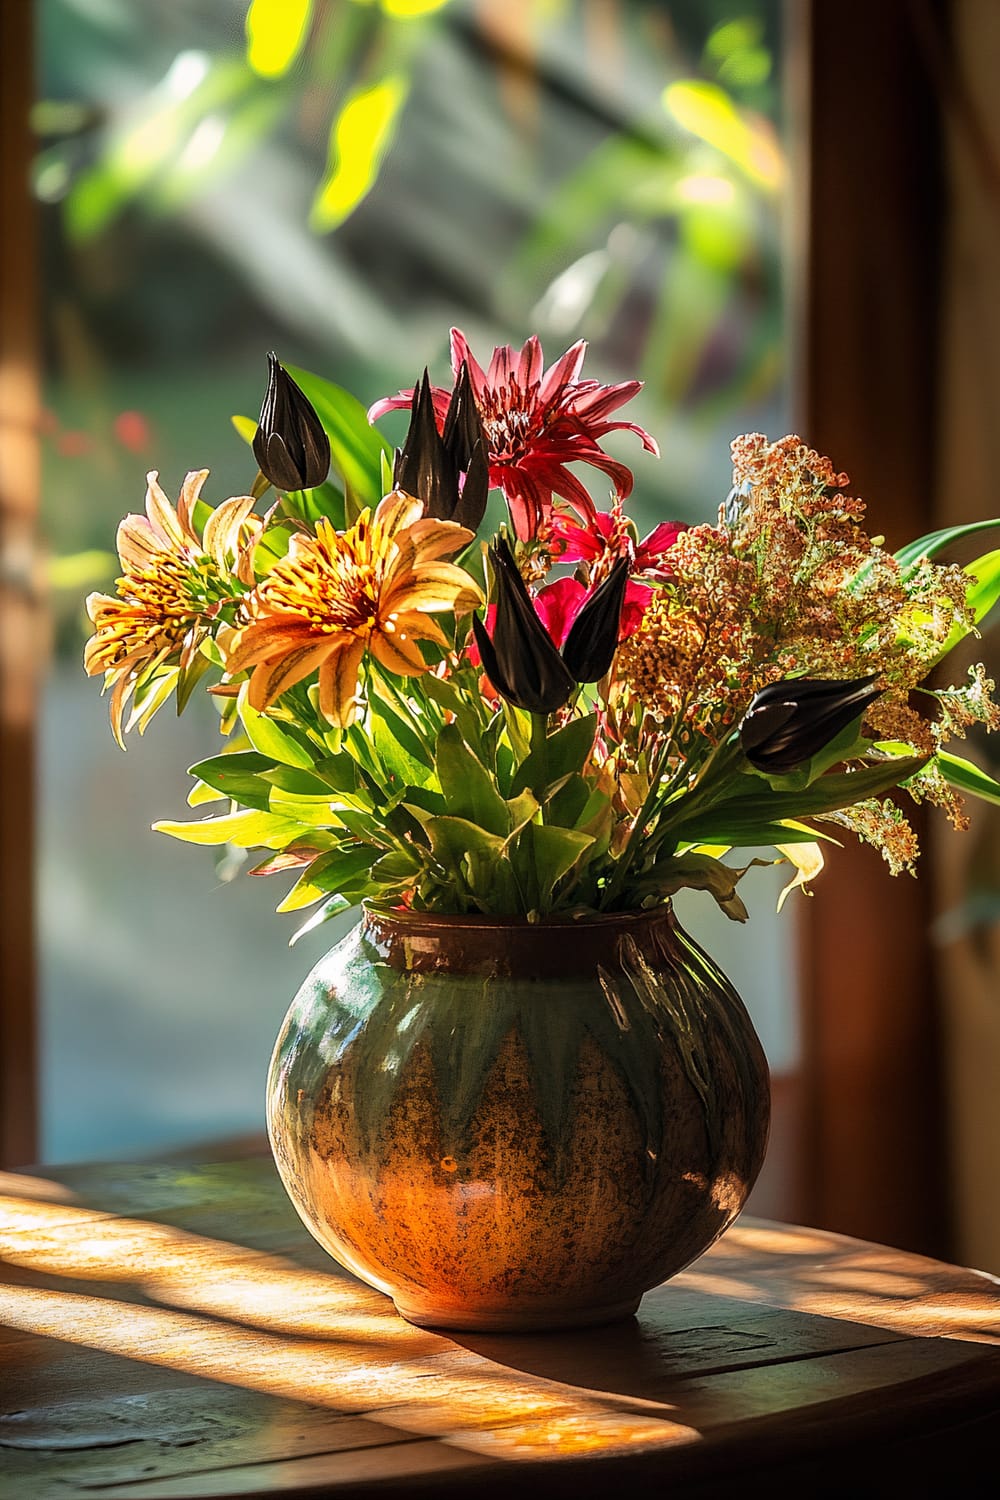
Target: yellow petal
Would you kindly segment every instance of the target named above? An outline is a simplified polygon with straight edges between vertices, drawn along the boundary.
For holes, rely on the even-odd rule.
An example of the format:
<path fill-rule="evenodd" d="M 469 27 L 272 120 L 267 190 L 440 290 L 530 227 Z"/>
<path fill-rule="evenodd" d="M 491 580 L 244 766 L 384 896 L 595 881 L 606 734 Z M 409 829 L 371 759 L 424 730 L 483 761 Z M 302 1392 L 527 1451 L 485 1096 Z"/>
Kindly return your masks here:
<path fill-rule="evenodd" d="M 151 522 L 144 516 L 129 514 L 119 524 L 116 536 L 116 545 L 122 568 L 128 573 L 137 573 L 155 569 L 162 557 L 173 555 L 171 549 L 154 528 Z"/>
<path fill-rule="evenodd" d="M 461 568 L 449 563 L 432 563 L 395 588 L 383 594 L 383 608 L 385 612 L 412 609 L 428 612 L 453 609 L 458 599 L 469 598 L 474 601 L 471 608 L 482 603 L 482 595 L 473 578 Z"/>
<path fill-rule="evenodd" d="M 417 549 L 419 563 L 423 563 L 459 550 L 474 539 L 474 533 L 457 523 L 429 518 L 423 518 L 409 527 L 407 534 Z"/>
<path fill-rule="evenodd" d="M 177 515 L 158 482 L 158 471 L 150 471 L 147 475 L 146 512 L 151 523 L 178 552 L 186 549 L 186 539 Z"/>
<path fill-rule="evenodd" d="M 812 894 L 805 889 L 807 883 L 819 875 L 824 867 L 824 856 L 819 843 L 797 843 L 785 846 L 776 846 L 777 852 L 794 865 L 798 872 L 794 879 L 782 889 L 777 902 L 777 912 L 780 912 L 788 895 L 797 888 L 802 888 L 805 894 Z"/>
<path fill-rule="evenodd" d="M 327 640 L 323 638 L 320 642 L 302 646 L 274 660 L 263 662 L 256 667 L 250 679 L 248 697 L 251 706 L 261 712 L 270 706 L 281 694 L 321 666 L 328 656 L 330 648 Z"/>
<path fill-rule="evenodd" d="M 238 552 L 240 530 L 256 504 L 254 496 L 246 495 L 227 499 L 214 510 L 205 525 L 203 546 L 206 553 L 210 555 L 221 572 L 226 572 L 228 555 Z"/>
<path fill-rule="evenodd" d="M 402 676 L 419 675 L 427 670 L 427 666 L 416 642 L 412 637 L 400 631 L 389 634 L 378 632 L 373 636 L 371 645 L 372 653 L 379 662 L 390 671 Z"/>
<path fill-rule="evenodd" d="M 264 661 L 320 643 L 330 644 L 330 638 L 326 636 L 317 637 L 316 632 L 299 616 L 271 616 L 243 628 L 227 640 L 224 648 L 226 656 L 226 670 L 231 675 Z"/>
<path fill-rule="evenodd" d="M 319 672 L 319 705 L 321 713 L 336 727 L 348 728 L 356 716 L 358 675 L 365 647 L 363 639 L 353 638 L 329 654 Z"/>
<path fill-rule="evenodd" d="M 196 548 L 200 548 L 200 540 L 194 522 L 194 507 L 200 497 L 200 492 L 210 471 L 204 469 L 199 471 L 192 471 L 187 474 L 183 483 L 177 509 L 178 522 L 188 542 Z"/>

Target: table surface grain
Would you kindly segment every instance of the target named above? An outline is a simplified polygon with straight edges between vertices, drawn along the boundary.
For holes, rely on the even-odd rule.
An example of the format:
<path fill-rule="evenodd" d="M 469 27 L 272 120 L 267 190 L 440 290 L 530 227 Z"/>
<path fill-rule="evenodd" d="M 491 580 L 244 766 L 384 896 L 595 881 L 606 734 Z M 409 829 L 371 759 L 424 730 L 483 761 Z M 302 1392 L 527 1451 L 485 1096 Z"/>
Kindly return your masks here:
<path fill-rule="evenodd" d="M 911 1461 L 910 1493 L 941 1493 L 932 1475 L 961 1455 L 962 1495 L 997 1493 L 969 1467 L 977 1433 L 1000 1432 L 1000 1285 L 994 1279 L 912 1255 L 808 1229 L 744 1219 L 689 1270 L 645 1296 L 637 1320 L 606 1328 L 551 1335 L 438 1335 L 403 1323 L 388 1300 L 341 1271 L 308 1237 L 287 1201 L 269 1160 L 253 1158 L 210 1163 L 91 1166 L 43 1175 L 0 1174 L 0 1496 L 13 1500 L 196 1500 L 217 1496 L 518 1495 L 537 1490 L 547 1495 L 724 1495 L 749 1478 L 796 1481 L 795 1493 L 870 1492 L 878 1466 Z"/>

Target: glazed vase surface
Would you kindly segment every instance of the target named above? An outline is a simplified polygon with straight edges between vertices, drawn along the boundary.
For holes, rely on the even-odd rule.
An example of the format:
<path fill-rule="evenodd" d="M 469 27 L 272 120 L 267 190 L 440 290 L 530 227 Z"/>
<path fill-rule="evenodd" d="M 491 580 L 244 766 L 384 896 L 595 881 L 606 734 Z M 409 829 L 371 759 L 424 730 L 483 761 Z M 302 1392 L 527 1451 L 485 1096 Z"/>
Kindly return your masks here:
<path fill-rule="evenodd" d="M 693 1261 L 724 1231 L 742 1207 L 763 1162 L 769 1118 L 768 1074 L 763 1052 L 744 1007 L 727 979 L 664 908 L 631 915 L 540 924 L 372 912 L 315 966 L 291 1006 L 276 1045 L 268 1083 L 268 1128 L 280 1176 L 308 1229 L 339 1263 L 392 1298 L 403 1317 L 424 1326 L 472 1330 L 540 1330 L 609 1321 L 634 1314 L 642 1294 Z"/>

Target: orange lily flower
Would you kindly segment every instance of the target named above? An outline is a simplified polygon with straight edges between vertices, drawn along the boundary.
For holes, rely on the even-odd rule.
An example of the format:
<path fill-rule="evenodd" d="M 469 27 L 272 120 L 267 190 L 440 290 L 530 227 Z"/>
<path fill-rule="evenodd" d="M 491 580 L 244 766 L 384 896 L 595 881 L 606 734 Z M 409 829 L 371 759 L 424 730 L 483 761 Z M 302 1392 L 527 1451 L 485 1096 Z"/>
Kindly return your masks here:
<path fill-rule="evenodd" d="M 124 748 L 124 710 L 135 689 L 161 668 L 176 667 L 181 674 L 191 667 L 223 604 L 241 591 L 235 581 L 249 587 L 253 585 L 252 552 L 263 523 L 253 514 L 254 498 L 248 495 L 227 499 L 211 513 L 201 538 L 194 523 L 194 513 L 208 470 L 187 474 L 175 511 L 159 483 L 157 470 L 147 474 L 146 515 L 127 515 L 119 525 L 116 541 L 123 574 L 117 581 L 117 597 L 94 592 L 87 599 L 87 612 L 96 630 L 85 646 L 84 665 L 88 675 L 105 674 L 105 688 L 114 686 L 109 710 L 116 741 Z"/>
<path fill-rule="evenodd" d="M 230 676 L 252 668 L 248 694 L 251 707 L 263 712 L 287 689 L 317 671 L 320 712 L 334 726 L 347 727 L 356 716 L 358 673 L 366 650 L 385 668 L 400 676 L 418 675 L 428 668 L 417 642 L 428 640 L 447 648 L 449 641 L 431 614 L 444 611 L 466 614 L 483 602 L 475 580 L 457 565 L 439 561 L 473 540 L 473 532 L 455 523 L 426 517 L 422 501 L 397 490 L 384 497 L 373 513 L 366 509 L 352 528 L 340 533 L 325 519 L 318 520 L 315 535 L 293 535 L 287 555 L 272 568 L 243 603 L 249 622 L 221 643 Z"/>

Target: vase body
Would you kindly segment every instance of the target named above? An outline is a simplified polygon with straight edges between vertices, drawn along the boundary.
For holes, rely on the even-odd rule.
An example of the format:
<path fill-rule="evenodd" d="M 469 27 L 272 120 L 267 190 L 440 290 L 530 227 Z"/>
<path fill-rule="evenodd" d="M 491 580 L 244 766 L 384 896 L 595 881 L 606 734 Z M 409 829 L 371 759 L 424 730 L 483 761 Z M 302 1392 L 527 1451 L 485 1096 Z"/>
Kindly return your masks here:
<path fill-rule="evenodd" d="M 538 1330 L 607 1321 L 634 1313 L 642 1294 L 701 1255 L 738 1214 L 762 1165 L 769 1118 L 768 1074 L 762 1050 L 742 1003 L 725 977 L 664 908 L 632 915 L 538 924 L 372 912 L 314 968 L 291 1006 L 275 1048 L 268 1085 L 268 1127 L 279 1173 L 306 1226 L 338 1262 L 392 1298 L 403 1317 L 425 1326 L 473 1330 Z"/>

